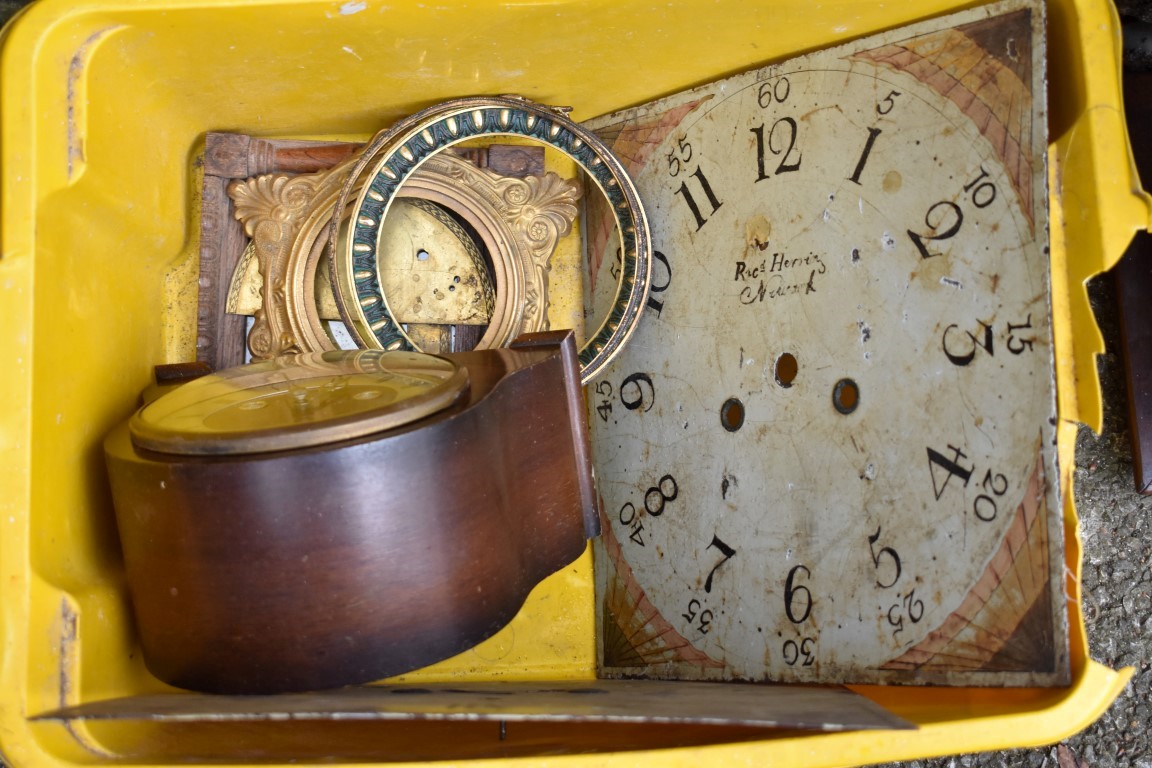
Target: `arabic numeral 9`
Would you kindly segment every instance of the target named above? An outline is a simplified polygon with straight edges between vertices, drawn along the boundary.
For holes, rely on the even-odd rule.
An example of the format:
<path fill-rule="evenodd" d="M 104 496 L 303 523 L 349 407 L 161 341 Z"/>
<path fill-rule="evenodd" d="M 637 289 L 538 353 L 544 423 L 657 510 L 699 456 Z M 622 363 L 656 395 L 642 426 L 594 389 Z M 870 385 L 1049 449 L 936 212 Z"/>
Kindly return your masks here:
<path fill-rule="evenodd" d="M 815 659 L 815 638 L 803 637 L 798 641 L 790 639 L 784 642 L 782 650 L 785 664 L 789 666 L 796 666 L 798 662 L 803 667 L 813 666 Z"/>

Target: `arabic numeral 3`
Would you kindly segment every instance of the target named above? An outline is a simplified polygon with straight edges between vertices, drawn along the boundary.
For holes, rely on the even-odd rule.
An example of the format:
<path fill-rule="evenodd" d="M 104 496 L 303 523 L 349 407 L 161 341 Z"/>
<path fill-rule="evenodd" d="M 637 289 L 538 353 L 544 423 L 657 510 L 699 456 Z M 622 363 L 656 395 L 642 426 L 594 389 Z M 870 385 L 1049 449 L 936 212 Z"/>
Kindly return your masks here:
<path fill-rule="evenodd" d="M 798 640 L 789 639 L 785 641 L 782 648 L 783 657 L 786 665 L 793 666 L 799 665 L 803 667 L 812 666 L 815 661 L 816 639 L 811 637 L 803 637 Z"/>
<path fill-rule="evenodd" d="M 997 335 L 1006 336 L 1005 346 L 1012 355 L 1020 355 L 1033 349 L 1036 339 L 1035 333 L 1026 333 L 1034 330 L 1032 326 L 1031 313 L 1029 313 L 1022 323 L 1005 322 L 1006 330 L 1001 334 L 997 334 L 994 324 L 976 320 L 981 329 L 976 332 L 967 329 L 961 330 L 959 325 L 953 323 L 945 328 L 942 338 L 942 348 L 945 355 L 952 364 L 962 368 L 970 365 L 976 357 L 978 350 L 982 350 L 990 357 L 995 357 L 995 342 Z M 962 336 L 967 336 L 967 342 Z"/>

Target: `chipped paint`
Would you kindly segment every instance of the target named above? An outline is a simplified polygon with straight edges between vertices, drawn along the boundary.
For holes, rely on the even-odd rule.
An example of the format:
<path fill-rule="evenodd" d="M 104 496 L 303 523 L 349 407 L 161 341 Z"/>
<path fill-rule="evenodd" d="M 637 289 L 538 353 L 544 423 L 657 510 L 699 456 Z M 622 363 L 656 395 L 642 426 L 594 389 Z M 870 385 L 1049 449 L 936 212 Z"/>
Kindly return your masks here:
<path fill-rule="evenodd" d="M 110 33 L 123 27 L 121 24 L 100 29 L 89 36 L 74 53 L 69 63 L 66 92 L 67 170 L 68 179 L 72 181 L 84 162 L 84 122 L 82 113 L 87 104 L 80 101 L 79 93 L 83 91 L 83 79 L 86 73 L 86 66 L 92 52 L 98 42 Z"/>
<path fill-rule="evenodd" d="M 61 599 L 59 617 L 55 624 L 55 647 L 58 659 L 57 692 L 58 706 L 63 709 L 76 704 L 77 675 L 80 667 L 79 658 L 79 615 L 70 597 L 65 597 Z M 79 746 L 93 755 L 105 759 L 114 758 L 114 754 L 102 748 L 83 732 L 75 720 L 64 720 L 63 727 Z"/>

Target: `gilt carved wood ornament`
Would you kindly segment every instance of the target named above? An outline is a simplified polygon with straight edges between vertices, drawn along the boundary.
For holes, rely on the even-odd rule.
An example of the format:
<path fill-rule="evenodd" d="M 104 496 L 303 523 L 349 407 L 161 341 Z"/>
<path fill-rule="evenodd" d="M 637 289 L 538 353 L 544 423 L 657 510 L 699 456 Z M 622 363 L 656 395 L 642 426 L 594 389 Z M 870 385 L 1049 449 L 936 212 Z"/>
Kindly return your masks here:
<path fill-rule="evenodd" d="M 404 185 L 400 198 L 410 203 L 382 228 L 378 239 L 382 246 L 378 269 L 399 323 L 487 325 L 477 347 L 500 347 L 522 333 L 547 329 L 548 262 L 560 238 L 569 232 L 578 211 L 580 186 L 553 173 L 519 178 L 500 175 L 448 152 L 434 156 Z M 260 301 L 247 342 L 255 360 L 289 352 L 331 349 L 337 347 L 324 322 L 336 319 L 334 302 L 324 300 L 331 292 L 325 248 L 334 205 L 354 160 L 348 160 L 329 170 L 303 175 L 269 174 L 230 184 L 228 193 L 235 202 L 235 214 L 252 240 L 251 252 L 258 269 L 241 260 L 233 277 L 229 304 L 240 310 L 243 296 L 253 296 L 252 277 L 258 273 Z M 414 217 L 444 230 L 432 239 L 440 246 L 425 248 L 410 236 Z M 426 205 L 430 201 L 460 216 L 475 231 L 491 260 L 491 279 L 476 243 L 451 217 Z"/>

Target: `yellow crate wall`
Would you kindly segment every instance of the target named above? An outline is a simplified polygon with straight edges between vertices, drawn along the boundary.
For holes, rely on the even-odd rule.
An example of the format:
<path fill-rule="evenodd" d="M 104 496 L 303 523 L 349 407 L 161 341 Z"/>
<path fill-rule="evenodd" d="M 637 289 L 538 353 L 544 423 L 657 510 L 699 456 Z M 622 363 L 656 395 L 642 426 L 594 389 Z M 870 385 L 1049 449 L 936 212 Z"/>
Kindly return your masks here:
<path fill-rule="evenodd" d="M 76 2 L 41 0 L 5 31 L 0 52 L 0 464 L 0 749 L 16 766 L 91 763 L 165 764 L 194 759 L 241 764 L 325 757 L 354 761 L 546 755 L 556 764 L 766 764 L 841 765 L 1053 741 L 1090 723 L 1110 703 L 1128 678 L 1089 661 L 1078 603 L 1079 548 L 1070 496 L 1067 507 L 1075 685 L 1066 691 L 995 691 L 862 687 L 858 690 L 924 726 L 913 734 L 805 734 L 688 730 L 674 740 L 660 729 L 532 726 L 515 745 L 502 745 L 480 726 L 281 725 L 29 724 L 28 717 L 64 705 L 166 689 L 146 672 L 136 645 L 101 452 L 103 434 L 132 411 L 154 364 L 193 359 L 196 321 L 198 152 L 209 129 L 267 136 L 362 137 L 431 103 L 462 95 L 517 93 L 542 102 L 574 106 L 577 121 L 791 55 L 971 5 L 940 0 L 890 5 L 854 0 L 819 3 L 797 0 L 646 3 L 594 0 L 447 3 L 367 0 L 316 2 L 122 0 Z M 1118 23 L 1111 5 L 1101 0 L 1061 0 L 1050 4 L 1053 249 L 1063 483 L 1068 488 L 1076 420 L 1099 427 L 1100 407 L 1093 355 L 1102 350 L 1082 281 L 1117 261 L 1133 231 L 1149 225 L 1149 204 L 1131 167 L 1119 96 Z M 410 679 L 593 677 L 590 559 L 586 557 L 534 591 L 523 616 L 486 646 Z"/>

